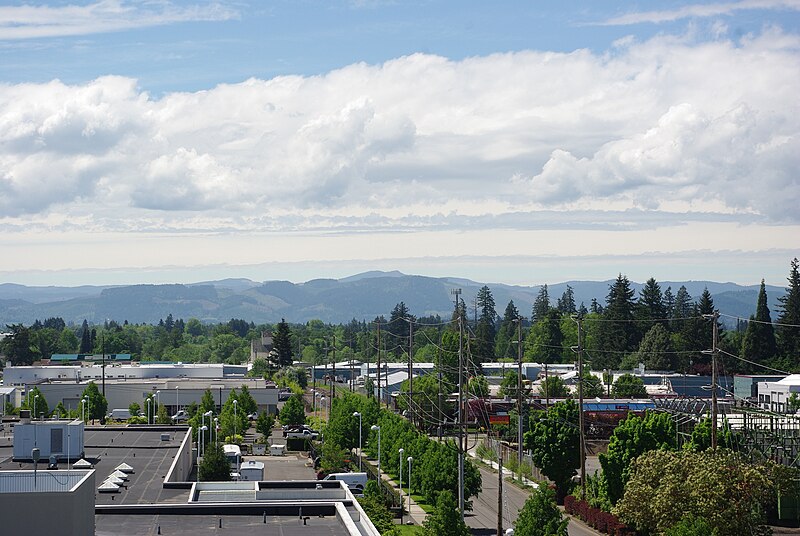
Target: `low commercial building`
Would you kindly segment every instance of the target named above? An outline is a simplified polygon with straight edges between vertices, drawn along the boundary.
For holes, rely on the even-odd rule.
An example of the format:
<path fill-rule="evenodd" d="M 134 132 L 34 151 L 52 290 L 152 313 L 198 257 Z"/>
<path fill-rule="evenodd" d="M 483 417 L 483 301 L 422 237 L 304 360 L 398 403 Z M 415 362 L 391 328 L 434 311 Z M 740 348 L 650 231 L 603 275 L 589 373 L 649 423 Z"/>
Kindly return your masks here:
<path fill-rule="evenodd" d="M 793 394 L 800 397 L 800 374 L 794 374 L 785 377 L 777 381 L 758 382 L 758 406 L 765 410 L 780 413 L 787 413 L 797 410 L 790 401 Z"/>
<path fill-rule="evenodd" d="M 145 413 L 144 399 L 154 395 L 158 402 L 164 405 L 171 414 L 193 402 L 199 403 L 207 389 L 211 391 L 218 406 L 224 404 L 232 390 L 239 390 L 246 385 L 261 411 L 277 414 L 278 390 L 274 384 L 261 379 L 246 376 L 247 366 L 217 364 L 149 363 L 143 364 L 103 366 L 99 365 L 82 366 L 74 365 L 7 367 L 4 372 L 4 385 L 15 390 L 8 395 L 12 404 L 19 407 L 32 386 L 36 386 L 47 401 L 52 410 L 60 401 L 67 410 L 81 410 L 82 393 L 90 382 L 94 382 L 105 394 L 109 410 L 127 408 L 133 401 L 139 404 Z"/>
<path fill-rule="evenodd" d="M 22 470 L 0 471 L 0 517 L 3 534 L 36 535 L 67 534 L 79 536 L 90 536 L 95 534 L 95 470 L 70 470 L 48 471 Z"/>

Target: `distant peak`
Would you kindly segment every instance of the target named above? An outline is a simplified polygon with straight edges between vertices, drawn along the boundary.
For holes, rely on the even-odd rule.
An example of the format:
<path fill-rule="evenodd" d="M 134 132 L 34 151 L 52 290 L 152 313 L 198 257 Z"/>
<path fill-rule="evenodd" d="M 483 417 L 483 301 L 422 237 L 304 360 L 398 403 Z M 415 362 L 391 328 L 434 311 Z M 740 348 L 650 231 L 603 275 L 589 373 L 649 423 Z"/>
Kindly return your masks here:
<path fill-rule="evenodd" d="M 372 270 L 374 271 L 369 271 L 358 274 L 337 280 L 340 282 L 352 282 L 365 279 L 377 278 L 386 277 L 405 277 L 405 274 L 397 270 L 390 271 L 386 272 L 387 271 Z"/>

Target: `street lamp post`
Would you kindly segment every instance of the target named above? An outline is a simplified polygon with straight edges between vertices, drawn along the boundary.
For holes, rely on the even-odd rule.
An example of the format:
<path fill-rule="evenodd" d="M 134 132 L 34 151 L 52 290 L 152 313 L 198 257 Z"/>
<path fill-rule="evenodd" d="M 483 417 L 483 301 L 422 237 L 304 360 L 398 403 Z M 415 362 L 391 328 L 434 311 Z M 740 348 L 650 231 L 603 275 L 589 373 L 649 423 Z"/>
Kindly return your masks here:
<path fill-rule="evenodd" d="M 378 465 L 378 482 L 380 487 L 381 481 L 381 463 L 380 459 L 381 451 L 381 428 L 377 425 L 372 425 L 371 430 L 378 432 L 378 455 L 377 459 Z"/>
<path fill-rule="evenodd" d="M 398 452 L 400 457 L 399 460 L 400 461 L 399 466 L 400 467 L 399 472 L 399 479 L 400 505 L 400 524 L 403 525 L 403 514 L 404 502 L 402 490 L 402 486 L 403 480 L 402 481 L 403 459 L 404 449 L 399 447 Z"/>
<path fill-rule="evenodd" d="M 361 472 L 362 468 L 361 455 L 362 457 L 362 415 L 358 412 L 354 412 L 353 415 L 355 417 L 357 416 L 359 420 L 359 472 Z"/>
<path fill-rule="evenodd" d="M 84 397 L 84 399 L 86 403 L 86 421 L 88 424 L 90 417 L 90 400 L 88 396 L 88 395 Z"/>
<path fill-rule="evenodd" d="M 147 412 L 147 424 L 152 424 L 151 421 L 151 404 L 152 398 L 148 397 L 146 400 Z"/>
<path fill-rule="evenodd" d="M 238 400 L 234 399 L 233 402 L 235 416 L 234 423 L 234 443 L 236 438 L 237 432 L 237 428 L 238 414 L 237 410 L 238 404 Z"/>
<path fill-rule="evenodd" d="M 160 401 L 160 390 L 158 390 L 157 389 L 156 394 L 155 409 L 157 413 L 159 405 Z"/>
<path fill-rule="evenodd" d="M 34 397 L 33 406 L 33 415 L 34 421 L 36 418 L 36 414 L 37 416 L 36 409 L 36 403 L 39 397 L 39 396 L 37 393 Z"/>
<path fill-rule="evenodd" d="M 199 428 L 200 434 L 199 438 L 200 440 L 200 444 L 198 447 L 198 455 L 204 455 L 204 433 L 208 430 L 207 426 L 204 425 Z"/>
<path fill-rule="evenodd" d="M 408 492 L 407 494 L 409 498 L 409 515 L 410 513 L 411 491 L 411 485 L 412 485 L 411 481 L 411 477 L 412 473 L 411 474 L 412 464 L 413 459 L 410 455 L 408 458 L 407 456 L 408 468 Z"/>
<path fill-rule="evenodd" d="M 214 437 L 215 441 L 215 445 L 217 445 L 218 444 L 219 420 L 216 416 L 214 419 L 214 433 L 215 433 Z"/>

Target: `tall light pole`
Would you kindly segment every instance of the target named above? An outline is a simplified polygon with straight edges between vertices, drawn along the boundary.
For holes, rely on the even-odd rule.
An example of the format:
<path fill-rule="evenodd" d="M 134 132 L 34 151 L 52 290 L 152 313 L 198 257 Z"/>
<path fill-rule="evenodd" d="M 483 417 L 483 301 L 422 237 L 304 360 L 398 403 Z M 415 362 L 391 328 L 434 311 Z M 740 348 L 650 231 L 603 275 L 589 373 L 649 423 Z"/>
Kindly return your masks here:
<path fill-rule="evenodd" d="M 408 468 L 408 492 L 407 494 L 409 498 L 409 513 L 410 515 L 411 489 L 411 485 L 412 480 L 411 477 L 412 473 L 411 473 L 413 457 L 409 456 L 408 458 L 407 456 Z"/>
<path fill-rule="evenodd" d="M 156 399 L 155 406 L 154 406 L 157 412 L 158 409 L 160 400 L 160 390 L 157 390 L 156 393 Z"/>
<path fill-rule="evenodd" d="M 358 417 L 359 421 L 359 472 L 361 472 L 362 468 L 361 455 L 362 457 L 362 415 L 358 412 L 354 412 L 353 415 L 354 417 Z"/>
<path fill-rule="evenodd" d="M 218 444 L 219 420 L 216 416 L 213 421 L 214 421 L 214 433 L 215 433 L 214 437 L 215 441 L 215 445 L 217 445 Z"/>
<path fill-rule="evenodd" d="M 36 419 L 36 414 L 37 416 L 36 409 L 36 404 L 39 397 L 39 396 L 37 393 L 34 397 L 33 406 L 33 417 L 35 421 Z"/>
<path fill-rule="evenodd" d="M 321 408 L 323 413 L 324 415 L 325 413 L 325 404 L 326 398 L 325 396 L 321 396 L 320 399 Z"/>
<path fill-rule="evenodd" d="M 212 411 L 209 410 L 201 415 L 201 430 L 204 423 L 205 417 L 209 417 L 209 424 L 210 426 L 211 422 L 210 416 L 212 415 Z M 210 434 L 209 439 L 212 438 Z"/>
<path fill-rule="evenodd" d="M 179 410 L 179 387 L 180 386 L 176 385 L 176 415 Z"/>
<path fill-rule="evenodd" d="M 200 434 L 199 437 L 200 443 L 198 447 L 198 456 L 202 455 L 201 452 L 204 454 L 204 432 L 208 430 L 208 426 L 202 425 L 199 430 Z"/>
<path fill-rule="evenodd" d="M 371 430 L 378 432 L 378 455 L 377 459 L 378 463 L 378 482 L 380 487 L 381 481 L 381 463 L 380 459 L 381 449 L 381 428 L 377 425 L 372 425 Z"/>
<path fill-rule="evenodd" d="M 403 462 L 403 457 L 404 451 L 403 447 L 398 449 L 400 463 L 399 464 L 400 469 L 399 480 L 399 487 L 401 504 L 400 505 L 400 524 L 403 525 L 403 513 L 404 503 L 402 486 L 403 480 L 402 481 Z"/>
<path fill-rule="evenodd" d="M 84 399 L 86 407 L 86 422 L 88 425 L 88 422 L 90 418 L 90 401 L 88 395 L 84 397 Z"/>
<path fill-rule="evenodd" d="M 238 404 L 238 400 L 234 399 L 233 402 L 235 416 L 234 423 L 234 441 L 235 441 L 237 433 L 237 428 L 238 414 L 237 410 Z"/>
<path fill-rule="evenodd" d="M 153 398 L 149 397 L 146 399 L 147 411 L 147 418 L 148 424 L 152 424 L 151 421 L 151 403 L 152 399 Z"/>

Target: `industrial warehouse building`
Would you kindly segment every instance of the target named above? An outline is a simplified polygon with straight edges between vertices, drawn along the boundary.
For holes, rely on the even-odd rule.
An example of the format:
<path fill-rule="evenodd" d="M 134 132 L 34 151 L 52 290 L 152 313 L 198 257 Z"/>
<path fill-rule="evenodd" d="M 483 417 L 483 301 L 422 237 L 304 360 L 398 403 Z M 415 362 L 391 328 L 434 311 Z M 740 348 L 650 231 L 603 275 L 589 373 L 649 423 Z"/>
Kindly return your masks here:
<path fill-rule="evenodd" d="M 142 401 L 153 395 L 171 414 L 193 402 L 199 403 L 206 390 L 211 391 L 219 407 L 226 401 L 231 391 L 246 385 L 261 411 L 266 411 L 273 414 L 277 412 L 278 390 L 274 384 L 261 379 L 246 377 L 247 367 L 218 364 L 147 363 L 143 364 L 118 364 L 103 366 L 98 364 L 7 367 L 4 372 L 4 385 L 6 389 L 14 388 L 7 396 L 10 402 L 18 408 L 31 387 L 36 386 L 53 409 L 60 401 L 68 411 L 80 409 L 82 392 L 91 381 L 104 390 L 109 412 L 115 408 L 126 408 L 133 402 L 140 404 L 146 412 Z"/>

